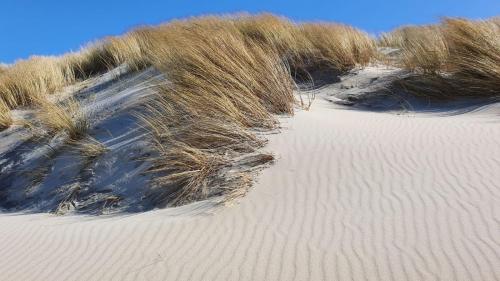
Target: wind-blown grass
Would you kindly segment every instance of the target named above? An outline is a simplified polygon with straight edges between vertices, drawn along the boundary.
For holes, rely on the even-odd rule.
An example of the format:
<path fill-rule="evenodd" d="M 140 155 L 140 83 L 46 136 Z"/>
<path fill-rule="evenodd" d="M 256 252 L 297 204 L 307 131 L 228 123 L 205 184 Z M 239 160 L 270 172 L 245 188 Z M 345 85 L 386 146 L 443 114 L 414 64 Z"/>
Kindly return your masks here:
<path fill-rule="evenodd" d="M 104 45 L 105 49 L 109 52 L 112 58 L 110 61 L 112 62 L 111 66 L 114 66 L 122 64 L 127 63 L 131 70 L 140 70 L 150 65 L 145 56 L 145 49 L 148 46 L 140 44 L 143 43 L 138 39 L 141 38 L 129 33 L 128 33 L 122 36 L 108 37 L 105 41 Z"/>
<path fill-rule="evenodd" d="M 486 96 L 500 96 L 500 26 L 498 22 L 494 20 L 488 21 L 477 21 L 475 22 L 462 19 L 449 19 L 445 21 L 445 37 L 449 43 L 450 54 L 449 58 L 451 71 L 460 84 L 465 85 L 469 93 Z"/>
<path fill-rule="evenodd" d="M 122 36 L 109 37 L 88 45 L 77 52 L 66 54 L 60 57 L 34 57 L 21 61 L 2 71 L 0 78 L 0 97 L 11 108 L 37 104 L 48 95 L 70 84 L 105 72 L 112 68 L 125 63 L 133 70 L 138 70 L 149 66 L 160 60 L 166 61 L 172 56 L 171 49 L 177 49 L 183 39 L 177 32 L 187 26 L 200 26 L 204 28 L 217 26 L 221 29 L 228 28 L 227 32 L 243 37 L 246 43 L 258 45 L 265 50 L 271 49 L 283 60 L 294 67 L 302 67 L 305 61 L 315 63 L 318 59 L 344 71 L 358 64 L 366 64 L 373 55 L 372 39 L 363 32 L 348 26 L 329 24 L 296 24 L 284 18 L 268 14 L 255 16 L 245 15 L 227 17 L 205 17 L 171 22 L 157 27 L 145 27 L 134 30 Z"/>
<path fill-rule="evenodd" d="M 38 115 L 39 119 L 43 125 L 53 132 L 63 131 L 67 133 L 70 141 L 75 141 L 81 139 L 85 134 L 90 126 L 88 116 L 81 110 L 80 105 L 75 99 L 70 99 L 62 103 L 53 103 L 48 101 L 42 102 Z"/>
<path fill-rule="evenodd" d="M 243 35 L 247 42 L 260 45 L 263 49 L 271 49 L 279 55 L 282 59 L 286 59 L 289 64 L 296 66 L 303 64 L 303 60 L 312 55 L 312 43 L 306 37 L 300 26 L 283 17 L 275 16 L 271 14 L 262 14 L 255 16 L 245 15 L 234 19 L 236 26 Z"/>
<path fill-rule="evenodd" d="M 392 33 L 383 36 L 380 42 L 381 45 L 402 48 L 402 65 L 417 74 L 396 82 L 401 86 L 416 94 L 445 99 L 461 97 L 500 97 L 500 26 L 497 19 L 473 21 L 464 19 L 444 19 L 440 25 L 419 27 L 409 27 L 397 30 Z"/>
<path fill-rule="evenodd" d="M 9 127 L 13 122 L 13 120 L 11 114 L 10 109 L 1 99 L 0 102 L 0 131 L 1 131 Z"/>
<path fill-rule="evenodd" d="M 313 51 L 313 62 L 316 63 L 324 63 L 329 66 L 344 72 L 349 70 L 358 65 L 367 65 L 375 55 L 376 50 L 375 45 L 375 41 L 365 33 L 352 27 L 344 25 L 328 23 L 309 23 L 301 26 L 303 32 L 312 45 Z"/>
<path fill-rule="evenodd" d="M 27 60 L 20 61 L 6 69 L 0 76 L 0 98 L 11 108 L 39 103 L 47 94 L 57 90 L 73 81 L 73 77 L 61 67 L 61 61 L 54 57 L 33 57 Z"/>
<path fill-rule="evenodd" d="M 388 34 L 383 34 L 380 40 L 380 46 L 399 47 L 402 51 L 401 61 L 402 66 L 413 71 L 420 71 L 426 73 L 434 73 L 443 70 L 446 66 L 449 53 L 447 44 L 441 26 L 437 25 L 428 25 L 426 26 L 409 26 L 400 28 Z"/>
<path fill-rule="evenodd" d="M 69 53 L 59 57 L 45 57 L 35 56 L 28 59 L 19 61 L 7 68 L 3 69 L 0 75 L 0 98 L 11 108 L 22 106 L 38 105 L 44 102 L 47 96 L 79 80 L 84 80 L 107 71 L 126 61 L 130 61 L 131 65 L 137 69 L 143 66 L 140 62 L 134 60 L 133 53 L 133 47 L 130 47 L 128 36 L 121 38 L 110 38 L 103 41 L 91 44 L 77 52 L 73 53 Z"/>
<path fill-rule="evenodd" d="M 145 119 L 152 129 L 159 157 L 154 161 L 153 171 L 165 175 L 157 177 L 154 181 L 155 201 L 160 201 L 175 205 L 206 198 L 210 195 L 243 194 L 239 189 L 248 187 L 249 179 L 241 174 L 231 176 L 230 167 L 242 152 L 254 152 L 265 143 L 247 130 L 251 128 L 273 129 L 277 124 L 272 114 L 292 114 L 295 100 L 292 92 L 294 85 L 287 67 L 274 49 L 264 50 L 259 44 L 248 41 L 232 22 L 221 22 L 206 18 L 192 23 L 181 23 L 174 27 L 180 42 L 171 50 L 171 56 L 166 60 L 158 59 L 154 64 L 160 69 L 164 71 L 171 82 L 171 86 L 161 88 L 159 97 L 150 105 L 150 113 Z M 264 163 L 273 159 L 262 157 Z"/>

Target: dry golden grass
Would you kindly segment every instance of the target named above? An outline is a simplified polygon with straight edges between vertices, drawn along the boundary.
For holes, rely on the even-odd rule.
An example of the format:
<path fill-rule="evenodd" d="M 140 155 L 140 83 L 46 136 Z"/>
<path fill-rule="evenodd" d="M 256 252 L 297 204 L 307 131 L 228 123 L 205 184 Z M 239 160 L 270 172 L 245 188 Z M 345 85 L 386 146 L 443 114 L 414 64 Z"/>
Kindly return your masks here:
<path fill-rule="evenodd" d="M 404 67 L 415 72 L 416 75 L 395 83 L 416 94 L 447 99 L 455 97 L 496 97 L 500 95 L 500 26 L 497 18 L 484 21 L 474 21 L 463 19 L 444 19 L 440 25 L 430 26 L 401 28 L 389 34 L 383 35 L 379 43 L 381 45 L 401 48 L 402 52 L 401 62 Z"/>
<path fill-rule="evenodd" d="M 156 57 L 154 65 L 165 72 L 172 85 L 161 88 L 159 97 L 150 104 L 148 116 L 143 118 L 152 130 L 159 156 L 154 162 L 152 171 L 165 175 L 157 177 L 154 181 L 154 201 L 176 205 L 205 198 L 209 195 L 240 194 L 236 189 L 248 187 L 248 178 L 240 175 L 229 180 L 226 171 L 238 154 L 253 152 L 264 144 L 247 128 L 275 128 L 276 122 L 272 113 L 281 113 L 292 114 L 295 101 L 293 94 L 294 85 L 288 69 L 275 49 L 264 50 L 261 44 L 246 39 L 232 20 L 221 20 L 209 17 L 187 22 L 175 22 L 163 35 L 165 39 L 172 36 L 177 38 L 177 45 L 168 49 L 166 57 Z"/>
<path fill-rule="evenodd" d="M 78 140 L 72 139 L 68 140 L 68 144 L 75 152 L 89 160 L 91 160 L 103 154 L 108 150 L 105 145 L 93 138 L 89 136 Z"/>
<path fill-rule="evenodd" d="M 186 29 L 202 29 L 209 33 L 215 30 L 222 30 L 235 36 L 240 33 L 248 45 L 257 45 L 266 50 L 270 50 L 278 55 L 281 59 L 294 68 L 299 68 L 323 63 L 333 68 L 338 68 L 343 71 L 348 70 L 358 65 L 366 65 L 375 55 L 375 47 L 374 40 L 365 33 L 359 30 L 345 25 L 324 23 L 310 24 L 296 24 L 285 18 L 270 14 L 250 15 L 242 14 L 240 15 L 222 17 L 216 16 L 210 16 L 174 21 L 155 27 L 146 27 L 134 30 L 126 35 L 134 38 L 141 50 L 142 60 L 151 64 L 159 60 L 168 61 L 173 55 L 173 50 L 178 49 L 184 39 Z"/>
<path fill-rule="evenodd" d="M 450 49 L 449 62 L 454 79 L 458 80 L 460 84 L 465 85 L 468 91 L 472 94 L 487 96 L 500 95 L 500 26 L 495 20 L 485 21 L 471 21 L 463 19 L 448 19 L 444 21 L 445 31 L 444 33 Z"/>
<path fill-rule="evenodd" d="M 158 60 L 158 58 L 162 58 L 162 60 L 166 60 L 170 55 L 170 46 L 174 45 L 177 39 L 171 35 L 175 34 L 173 33 L 170 27 L 173 23 L 165 24 L 154 27 L 143 27 L 135 29 L 126 34 L 133 39 L 137 43 L 141 56 L 134 59 L 136 61 L 135 65 L 151 66 L 153 62 Z"/>
<path fill-rule="evenodd" d="M 257 44 L 247 43 L 232 22 L 221 23 L 210 19 L 203 19 L 190 25 L 173 27 L 178 36 L 177 45 L 170 50 L 171 54 L 166 60 L 159 58 L 154 65 L 165 72 L 170 82 L 174 85 L 171 96 L 181 101 L 180 108 L 189 114 L 196 115 L 203 114 L 210 117 L 224 118 L 238 123 L 248 127 L 272 127 L 274 123 L 271 113 L 293 113 L 294 97 L 292 91 L 294 85 L 286 65 L 282 63 L 279 56 L 271 50 L 265 50 Z"/>
<path fill-rule="evenodd" d="M 138 36 L 134 36 L 134 33 L 128 33 L 124 35 L 117 37 L 110 37 L 105 39 L 104 48 L 108 50 L 112 58 L 112 65 L 115 66 L 125 63 L 127 63 L 130 68 L 135 71 L 142 69 L 148 66 L 149 64 L 146 57 L 144 48 L 148 46 L 138 39 L 142 38 Z"/>
<path fill-rule="evenodd" d="M 210 193 L 209 189 L 212 185 L 212 182 L 219 170 L 226 164 L 227 160 L 222 156 L 191 147 L 181 143 L 175 144 L 170 142 L 169 147 L 159 144 L 156 146 L 160 155 L 152 171 L 163 174 L 165 176 L 159 176 L 155 178 L 156 190 L 153 201 L 157 204 L 162 204 L 179 205 L 183 203 L 199 200 L 206 199 Z M 157 191 L 161 188 L 161 192 Z"/>
<path fill-rule="evenodd" d="M 13 120 L 11 114 L 10 109 L 0 98 L 0 131 L 1 131 L 9 127 L 13 122 Z"/>
<path fill-rule="evenodd" d="M 382 33 L 377 42 L 378 45 L 384 47 L 388 47 L 403 48 L 407 42 L 407 41 L 411 39 L 412 35 L 417 34 L 422 30 L 436 27 L 431 25 L 418 26 L 414 26 L 410 25 L 412 26 L 407 26 L 399 27 L 394 30 L 390 32 Z"/>
<path fill-rule="evenodd" d="M 239 155 L 254 152 L 259 148 L 263 146 L 265 142 L 238 125 L 210 118 L 190 119 L 179 120 L 183 125 L 165 123 L 171 115 L 164 112 L 162 116 L 156 115 L 154 119 L 148 118 L 148 122 L 155 122 L 155 124 L 150 124 L 154 130 L 155 145 L 158 155 L 153 161 L 151 172 L 159 174 L 153 181 L 153 187 L 149 195 L 152 201 L 159 206 L 170 205 L 174 206 L 198 200 L 202 200 L 214 195 L 225 195 L 232 199 L 238 194 L 242 196 L 251 184 L 244 167 L 234 166 L 235 160 Z M 249 167 L 259 165 L 272 161 L 272 157 L 261 157 L 259 163 L 249 163 Z"/>
<path fill-rule="evenodd" d="M 70 140 L 74 141 L 82 138 L 86 133 L 90 125 L 89 123 L 88 116 L 81 110 L 80 105 L 75 99 L 71 99 L 59 104 L 46 101 L 41 103 L 41 107 L 38 113 L 38 117 L 43 125 L 53 132 L 63 131 L 67 133 Z"/>
<path fill-rule="evenodd" d="M 39 102 L 48 94 L 59 89 L 64 86 L 73 81 L 73 77 L 63 70 L 61 60 L 55 57 L 32 57 L 27 60 L 20 61 L 8 68 L 0 77 L 0 98 L 11 108 L 28 105 L 35 104 Z"/>
<path fill-rule="evenodd" d="M 313 46 L 314 54 L 313 61 L 318 64 L 318 60 L 332 67 L 341 71 L 346 71 L 351 69 L 358 65 L 367 65 L 375 55 L 375 41 L 365 33 L 355 28 L 346 25 L 326 23 L 310 23 L 301 25 L 302 31 Z"/>
<path fill-rule="evenodd" d="M 234 19 L 236 26 L 247 40 L 253 44 L 257 44 L 266 49 L 273 49 L 282 59 L 286 59 L 292 65 L 301 65 L 303 60 L 312 55 L 313 47 L 311 43 L 306 37 L 300 26 L 283 17 L 265 13 L 257 16 L 243 15 Z"/>
<path fill-rule="evenodd" d="M 318 58 L 342 70 L 346 70 L 358 64 L 366 64 L 373 55 L 372 40 L 365 34 L 353 28 L 341 25 L 325 24 L 297 25 L 284 18 L 266 14 L 255 16 L 244 15 L 228 17 L 204 17 L 172 22 L 155 27 L 140 28 L 118 37 L 110 37 L 89 45 L 76 52 L 57 57 L 34 57 L 17 63 L 5 70 L 0 79 L 0 96 L 11 108 L 35 104 L 41 99 L 67 85 L 102 73 L 125 62 L 134 70 L 138 70 L 161 61 L 161 63 L 180 56 L 172 54 L 174 49 L 178 52 L 186 39 L 183 34 L 187 29 L 194 28 L 209 33 L 213 30 L 225 30 L 224 32 L 238 37 L 243 36 L 246 45 L 258 45 L 265 50 L 271 49 L 274 54 L 294 67 L 301 66 L 304 61 L 315 62 Z"/>
<path fill-rule="evenodd" d="M 76 79 L 86 79 L 103 73 L 110 70 L 115 67 L 126 63 L 133 72 L 144 68 L 148 66 L 145 55 L 142 53 L 145 51 L 139 40 L 141 37 L 133 35 L 131 32 L 121 36 L 107 37 L 99 41 L 89 44 L 78 51 L 79 52 L 66 54 L 64 58 L 67 65 L 73 72 Z"/>
<path fill-rule="evenodd" d="M 183 111 L 178 111 L 174 107 L 179 105 L 178 102 L 171 104 L 171 99 L 164 97 L 172 92 L 168 89 L 164 88 L 160 90 L 160 94 L 153 102 L 148 105 L 148 114 L 140 116 L 144 123 L 147 124 L 155 138 L 161 142 L 183 142 L 204 150 L 221 148 L 237 152 L 252 152 L 257 148 L 261 147 L 265 142 L 238 124 L 231 122 L 226 122 L 222 119 L 216 119 L 203 116 L 193 116 L 182 115 Z"/>
<path fill-rule="evenodd" d="M 133 37 L 127 36 L 117 38 L 111 38 L 89 45 L 78 52 L 74 53 L 69 53 L 60 57 L 41 57 L 35 56 L 28 59 L 19 61 L 10 67 L 3 69 L 0 78 L 0 99 L 4 101 L 11 109 L 19 106 L 36 105 L 43 101 L 49 95 L 65 86 L 69 85 L 78 80 L 82 80 L 105 72 L 116 66 L 125 62 L 129 63 L 133 69 L 138 69 L 145 66 L 140 60 L 140 56 L 137 52 Z"/>
<path fill-rule="evenodd" d="M 8 68 L 2 68 L 2 72 L 0 76 L 0 99 L 4 101 L 11 109 L 19 106 L 36 105 L 45 100 L 46 96 L 78 80 L 82 80 L 105 72 L 125 62 L 129 63 L 134 70 L 145 66 L 140 60 L 140 55 L 136 45 L 134 45 L 134 38 L 130 36 L 106 39 L 100 42 L 91 44 L 83 48 L 78 52 L 66 54 L 60 57 L 41 57 L 35 56 L 28 59 L 19 61 Z"/>
<path fill-rule="evenodd" d="M 77 52 L 67 54 L 62 58 L 66 65 L 65 66 L 71 70 L 74 76 L 75 80 L 84 80 L 96 75 L 101 74 L 120 64 L 115 58 L 111 52 L 106 40 L 102 40 L 94 43 L 91 43 L 81 49 Z"/>
<path fill-rule="evenodd" d="M 383 46 L 394 47 L 400 48 L 402 51 L 401 63 L 403 67 L 415 71 L 420 71 L 426 73 L 435 73 L 441 71 L 446 67 L 449 53 L 446 41 L 441 26 L 437 25 L 430 25 L 426 26 L 409 26 L 397 29 L 394 32 L 382 35 L 379 43 Z"/>

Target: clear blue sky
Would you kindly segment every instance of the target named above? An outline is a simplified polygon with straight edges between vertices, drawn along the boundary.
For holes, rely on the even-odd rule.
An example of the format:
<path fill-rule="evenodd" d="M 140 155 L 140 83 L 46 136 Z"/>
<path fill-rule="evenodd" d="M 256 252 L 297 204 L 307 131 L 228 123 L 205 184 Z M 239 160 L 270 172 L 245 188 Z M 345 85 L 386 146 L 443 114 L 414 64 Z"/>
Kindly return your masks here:
<path fill-rule="evenodd" d="M 171 19 L 197 15 L 228 13 L 247 11 L 252 13 L 266 11 L 286 16 L 298 21 L 313 20 L 324 20 L 341 22 L 353 25 L 372 33 L 387 31 L 402 24 L 420 24 L 436 22 L 441 16 L 459 16 L 471 18 L 484 18 L 500 14 L 500 0 L 389 0 L 385 1 L 353 0 L 348 1 L 332 0 L 290 1 L 266 0 L 242 1 L 215 1 L 197 0 L 160 1 L 140 0 L 136 1 L 120 0 L 72 0 L 66 1 L 44 0 L 2 0 L 0 4 L 0 62 L 10 63 L 19 58 L 24 58 L 34 54 L 59 54 L 72 50 L 77 50 L 83 43 L 108 35 L 120 34 L 135 26 L 143 24 L 154 24 Z"/>

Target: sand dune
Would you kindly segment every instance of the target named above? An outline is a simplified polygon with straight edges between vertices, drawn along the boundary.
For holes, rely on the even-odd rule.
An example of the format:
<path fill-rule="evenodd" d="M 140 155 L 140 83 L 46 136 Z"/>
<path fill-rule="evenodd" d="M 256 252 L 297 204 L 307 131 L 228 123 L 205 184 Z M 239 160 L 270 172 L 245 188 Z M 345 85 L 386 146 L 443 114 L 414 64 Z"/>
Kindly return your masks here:
<path fill-rule="evenodd" d="M 467 113 L 450 115 L 445 112 L 377 112 L 340 106 L 325 100 L 339 88 L 326 87 L 319 92 L 311 110 L 298 112 L 294 117 L 281 119 L 283 129 L 279 134 L 269 135 L 270 142 L 266 149 L 277 154 L 276 164 L 262 172 L 255 187 L 235 205 L 227 208 L 213 209 L 210 202 L 200 202 L 178 208 L 153 211 L 140 214 L 105 217 L 57 217 L 49 215 L 0 214 L 0 280 L 500 280 L 500 127 L 498 121 L 498 107 L 492 106 Z"/>

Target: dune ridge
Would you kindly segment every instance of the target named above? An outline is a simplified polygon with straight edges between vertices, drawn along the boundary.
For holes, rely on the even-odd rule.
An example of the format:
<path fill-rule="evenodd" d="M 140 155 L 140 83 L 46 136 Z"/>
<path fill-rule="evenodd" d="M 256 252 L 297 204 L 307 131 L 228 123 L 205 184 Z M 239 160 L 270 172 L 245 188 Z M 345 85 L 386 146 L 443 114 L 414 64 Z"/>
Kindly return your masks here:
<path fill-rule="evenodd" d="M 382 62 L 401 66 L 407 72 L 387 86 L 391 90 L 407 93 L 403 99 L 395 100 L 379 89 L 379 94 L 399 108 L 404 98 L 421 99 L 421 105 L 438 100 L 450 103 L 473 99 L 480 103 L 498 101 L 499 26 L 496 19 L 482 20 L 446 19 L 436 26 L 405 27 L 376 39 L 356 28 L 336 23 L 295 23 L 283 17 L 265 13 L 256 15 L 242 14 L 219 16 L 203 16 L 171 21 L 163 24 L 136 28 L 121 36 L 104 38 L 76 52 L 54 57 L 35 57 L 19 61 L 1 71 L 0 78 L 0 138 L 13 139 L 21 126 L 31 138 L 7 154 L 0 142 L 0 208 L 11 211 L 30 210 L 64 213 L 70 211 L 95 214 L 134 209 L 176 206 L 219 196 L 221 205 L 244 195 L 252 185 L 253 172 L 273 162 L 273 155 L 260 150 L 267 140 L 253 132 L 276 129 L 276 115 L 293 114 L 296 108 L 308 108 L 312 96 L 294 95 L 294 91 L 333 81 L 359 67 Z M 108 76 L 109 80 L 100 84 L 105 88 L 124 78 L 154 70 L 161 74 L 155 83 L 133 90 L 148 92 L 148 98 L 135 100 L 134 115 L 105 116 L 111 118 L 124 117 L 115 123 L 132 122 L 134 128 L 146 132 L 139 138 L 150 143 L 151 150 L 144 150 L 130 158 L 126 169 L 150 173 L 148 184 L 135 191 L 133 200 L 125 182 L 112 175 L 95 190 L 92 177 L 103 170 L 103 161 L 111 157 L 122 160 L 122 156 L 116 157 L 117 151 L 106 147 L 107 138 L 97 133 L 113 129 L 107 120 L 93 118 L 91 106 L 86 106 L 97 96 L 104 95 L 100 86 L 85 95 L 71 90 Z M 61 182 L 49 173 L 67 165 L 57 160 L 72 154 L 80 158 L 78 170 L 69 172 Z M 368 96 L 349 93 L 343 104 L 357 104 L 360 99 Z M 138 170 L 134 170 L 135 159 L 145 160 L 149 164 Z M 108 74 L 120 69 L 124 72 L 115 79 Z M 124 135 L 134 142 L 139 139 L 131 135 Z M 31 155 L 21 156 L 26 151 L 34 151 Z M 114 114 L 124 109 L 115 108 Z M 115 174 L 125 174 L 120 169 Z M 129 91 L 129 100 L 134 100 Z M 385 51 L 376 47 L 384 46 Z"/>

